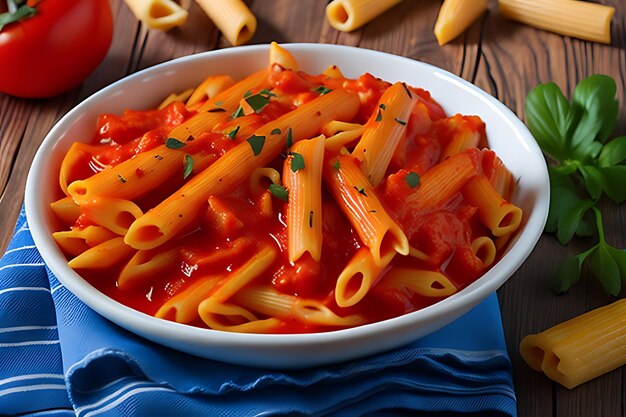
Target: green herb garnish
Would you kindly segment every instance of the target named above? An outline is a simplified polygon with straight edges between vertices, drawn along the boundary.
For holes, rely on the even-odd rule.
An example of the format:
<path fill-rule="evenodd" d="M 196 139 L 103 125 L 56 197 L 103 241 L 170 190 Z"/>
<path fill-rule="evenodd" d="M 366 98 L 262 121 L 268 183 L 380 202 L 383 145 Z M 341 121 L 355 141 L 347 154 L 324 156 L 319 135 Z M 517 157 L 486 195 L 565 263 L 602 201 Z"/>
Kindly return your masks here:
<path fill-rule="evenodd" d="M 378 122 L 382 121 L 382 113 L 380 109 L 379 108 L 375 121 Z"/>
<path fill-rule="evenodd" d="M 394 118 L 395 121 L 400 124 L 404 126 L 405 124 L 406 126 L 407 122 L 399 119 L 398 118 Z"/>
<path fill-rule="evenodd" d="M 240 126 L 238 126 L 226 135 L 232 140 L 234 140 L 237 134 L 240 129 Z"/>
<path fill-rule="evenodd" d="M 226 109 L 219 107 L 218 107 L 211 109 L 207 110 L 208 113 L 215 113 L 222 112 L 226 112 Z"/>
<path fill-rule="evenodd" d="M 288 154 L 292 157 L 291 162 L 291 169 L 294 173 L 305 168 L 305 162 L 303 157 L 300 153 L 291 152 Z"/>
<path fill-rule="evenodd" d="M 292 129 L 291 126 L 288 130 L 286 138 L 286 146 L 288 150 L 292 145 L 293 143 Z"/>
<path fill-rule="evenodd" d="M 338 159 L 334 161 L 332 165 L 333 169 L 338 170 L 340 169 L 340 163 Z"/>
<path fill-rule="evenodd" d="M 278 184 L 270 184 L 269 188 L 268 188 L 271 194 L 277 198 L 278 198 L 284 201 L 288 201 L 288 192 L 285 187 L 282 186 Z"/>
<path fill-rule="evenodd" d="M 574 236 L 591 236 L 596 229 L 598 243 L 586 251 L 565 260 L 558 268 L 552 280 L 552 289 L 558 293 L 564 293 L 579 280 L 584 262 L 591 272 L 601 283 L 607 293 L 617 296 L 621 289 L 622 280 L 626 282 L 626 253 L 606 243 L 602 215 L 598 203 L 603 193 L 618 204 L 626 200 L 626 135 L 607 141 L 615 127 L 618 111 L 618 102 L 615 97 L 617 88 L 614 79 L 604 75 L 594 75 L 581 81 L 576 87 L 571 101 L 567 100 L 555 83 L 542 84 L 530 91 L 526 99 L 525 112 L 527 125 L 541 148 L 549 160 L 548 170 L 551 189 L 550 208 L 545 231 L 556 234 L 558 240 L 564 245 L 570 242 Z"/>
<path fill-rule="evenodd" d="M 171 137 L 167 139 L 166 143 L 166 147 L 170 149 L 177 149 L 181 148 L 185 146 L 185 143 Z"/>
<path fill-rule="evenodd" d="M 354 189 L 358 191 L 358 192 L 364 196 L 367 196 L 366 192 L 364 188 L 365 187 L 361 187 L 353 186 Z"/>
<path fill-rule="evenodd" d="M 269 133 L 273 135 L 281 134 L 281 130 L 277 128 L 275 129 L 274 129 Z"/>
<path fill-rule="evenodd" d="M 240 105 L 235 112 L 231 115 L 231 120 L 236 118 L 244 116 L 244 112 L 242 107 Z"/>
<path fill-rule="evenodd" d="M 386 110 L 386 105 L 383 103 L 382 102 L 379 106 L 380 109 L 385 110 Z"/>
<path fill-rule="evenodd" d="M 184 167 L 183 178 L 185 179 L 190 175 L 192 171 L 194 166 L 194 162 L 193 158 L 189 155 L 185 155 L 185 159 L 184 160 L 185 164 Z"/>
<path fill-rule="evenodd" d="M 409 89 L 406 84 L 406 83 L 403 82 L 402 85 L 404 88 L 409 98 L 412 98 L 412 95 Z"/>
<path fill-rule="evenodd" d="M 415 188 L 420 185 L 420 178 L 418 174 L 412 171 L 405 176 L 405 180 L 410 188 Z"/>
<path fill-rule="evenodd" d="M 122 183 L 126 183 L 127 181 L 124 177 L 119 174 L 117 175 L 119 179 Z"/>
<path fill-rule="evenodd" d="M 250 145 L 255 156 L 258 156 L 261 152 L 263 148 L 265 141 L 265 136 L 260 136 L 254 135 L 247 139 L 247 141 Z"/>
<path fill-rule="evenodd" d="M 332 90 L 323 85 L 322 85 L 312 90 L 312 91 L 316 92 L 321 95 L 324 95 L 332 91 Z"/>

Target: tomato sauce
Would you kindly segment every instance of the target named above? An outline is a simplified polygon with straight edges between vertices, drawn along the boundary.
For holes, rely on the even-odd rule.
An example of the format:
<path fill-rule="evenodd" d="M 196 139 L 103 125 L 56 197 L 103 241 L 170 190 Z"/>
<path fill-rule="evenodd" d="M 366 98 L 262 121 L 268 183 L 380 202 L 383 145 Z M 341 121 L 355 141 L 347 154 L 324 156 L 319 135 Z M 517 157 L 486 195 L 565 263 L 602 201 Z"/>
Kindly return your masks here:
<path fill-rule="evenodd" d="M 441 300 L 417 295 L 405 289 L 384 290 L 374 286 L 363 300 L 350 308 L 339 308 L 335 302 L 334 291 L 337 278 L 349 260 L 363 245 L 358 235 L 330 195 L 323 190 L 323 244 L 321 262 L 316 262 L 307 253 L 295 263 L 289 263 L 287 252 L 286 202 L 272 197 L 273 215 L 268 218 L 261 208 L 263 196 L 245 184 L 226 195 L 215 196 L 194 227 L 163 246 L 152 250 L 157 252 L 175 248 L 180 255 L 179 261 L 165 272 L 123 291 L 115 284 L 123 265 L 96 272 L 89 270 L 79 272 L 95 287 L 110 297 L 137 310 L 153 315 L 167 301 L 201 277 L 227 273 L 247 261 L 261 245 L 270 245 L 280 253 L 272 266 L 254 283 L 271 285 L 282 293 L 319 300 L 339 315 L 361 314 L 371 323 L 417 310 Z M 470 247 L 473 237 L 489 234 L 477 219 L 476 208 L 468 205 L 460 195 L 443 205 L 424 212 L 405 207 L 406 196 L 415 191 L 404 179 L 409 171 L 421 175 L 440 162 L 442 150 L 449 142 L 454 129 L 464 129 L 484 135 L 484 124 L 475 116 L 447 116 L 427 91 L 410 87 L 420 97 L 407 124 L 407 133 L 395 152 L 385 179 L 375 191 L 389 213 L 399 223 L 413 247 L 430 254 L 427 261 L 401 256 L 395 256 L 391 266 L 405 266 L 443 272 L 460 290 L 484 273 L 485 269 Z M 106 166 L 115 165 L 166 142 L 168 131 L 196 114 L 181 103 L 173 103 L 160 110 L 126 111 L 120 116 L 105 114 L 98 119 L 94 143 L 99 151 L 93 157 Z M 260 126 L 317 97 L 321 88 L 344 88 L 358 94 L 361 100 L 361 109 L 353 122 L 364 123 L 370 119 L 382 94 L 390 84 L 367 73 L 353 80 L 331 78 L 290 71 L 279 71 L 270 76 L 271 91 L 276 95 L 259 111 L 246 117 Z M 193 155 L 202 152 L 219 157 L 247 138 L 241 137 L 231 138 L 220 132 L 209 132 L 191 140 L 184 151 Z M 143 210 L 153 207 L 183 184 L 184 179 L 176 177 L 139 199 L 138 203 Z M 305 325 L 295 320 L 286 320 L 274 331 L 278 333 L 295 333 L 329 331 L 333 327 Z M 495 153 L 479 152 L 485 173 L 493 171 Z M 285 155 L 281 155 L 272 165 L 281 173 Z M 92 223 L 82 215 L 75 227 L 82 228 Z M 84 165 L 76 175 L 85 175 Z M 206 327 L 199 319 L 194 325 Z M 222 214 L 217 218 L 212 210 Z"/>

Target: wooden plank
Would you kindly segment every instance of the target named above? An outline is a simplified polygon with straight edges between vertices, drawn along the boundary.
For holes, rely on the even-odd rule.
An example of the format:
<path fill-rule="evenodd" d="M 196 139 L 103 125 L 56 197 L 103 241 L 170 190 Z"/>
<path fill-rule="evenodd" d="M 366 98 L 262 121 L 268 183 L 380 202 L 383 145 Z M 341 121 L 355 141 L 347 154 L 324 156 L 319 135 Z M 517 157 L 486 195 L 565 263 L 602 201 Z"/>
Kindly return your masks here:
<path fill-rule="evenodd" d="M 530 370 L 519 356 L 519 342 L 526 334 L 540 331 L 610 301 L 591 277 L 587 276 L 566 295 L 558 297 L 548 291 L 549 281 L 557 266 L 565 257 L 579 252 L 595 243 L 593 239 L 579 240 L 565 249 L 552 236 L 544 236 L 528 260 L 499 292 L 507 342 L 514 367 L 514 372 L 520 417 L 541 415 L 570 416 L 623 416 L 624 372 L 619 370 L 570 391 L 555 383 L 551 383 L 542 375 Z M 529 90 L 540 83 L 554 81 L 569 95 L 578 81 L 594 73 L 604 73 L 612 76 L 617 80 L 619 100 L 622 104 L 616 134 L 625 134 L 626 109 L 623 105 L 625 86 L 624 77 L 626 62 L 624 50 L 624 12 L 617 7 L 613 28 L 614 45 L 610 46 L 585 42 L 541 31 L 505 20 L 495 11 L 486 20 L 480 62 L 476 79 L 477 85 L 495 96 L 522 117 L 525 96 Z M 624 215 L 616 206 L 607 205 L 606 222 L 618 226 L 606 231 L 608 240 L 619 247 L 626 247 L 626 237 L 623 233 Z M 618 5 L 618 1 L 608 0 L 600 3 Z M 492 1 L 491 10 L 496 11 L 496 5 Z"/>

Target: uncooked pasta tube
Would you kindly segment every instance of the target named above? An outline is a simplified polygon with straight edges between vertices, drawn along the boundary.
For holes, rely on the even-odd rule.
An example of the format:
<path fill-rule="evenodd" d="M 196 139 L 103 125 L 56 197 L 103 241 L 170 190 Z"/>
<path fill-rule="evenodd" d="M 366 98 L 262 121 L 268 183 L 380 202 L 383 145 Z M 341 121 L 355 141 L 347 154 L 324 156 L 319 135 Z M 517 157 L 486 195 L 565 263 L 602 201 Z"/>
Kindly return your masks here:
<path fill-rule="evenodd" d="M 242 45 L 253 37 L 257 26 L 257 21 L 255 17 L 246 5 L 242 0 L 196 0 L 201 7 L 221 32 L 224 37 L 234 46 Z"/>
<path fill-rule="evenodd" d="M 566 387 L 571 389 L 583 383 L 626 364 L 626 298 L 608 305 L 591 311 L 550 328 L 541 333 L 528 335 L 521 341 L 520 353 L 529 366 L 538 371 L 543 371 L 547 376 Z"/>
<path fill-rule="evenodd" d="M 607 44 L 611 42 L 610 31 L 611 20 L 615 12 L 613 7 L 583 1 L 569 0 L 499 0 L 499 12 L 505 17 L 532 26 L 564 35 Z"/>
<path fill-rule="evenodd" d="M 332 27 L 338 30 L 347 32 L 357 29 L 400 2 L 402 0 L 333 0 L 326 8 L 326 15 L 329 22 Z"/>

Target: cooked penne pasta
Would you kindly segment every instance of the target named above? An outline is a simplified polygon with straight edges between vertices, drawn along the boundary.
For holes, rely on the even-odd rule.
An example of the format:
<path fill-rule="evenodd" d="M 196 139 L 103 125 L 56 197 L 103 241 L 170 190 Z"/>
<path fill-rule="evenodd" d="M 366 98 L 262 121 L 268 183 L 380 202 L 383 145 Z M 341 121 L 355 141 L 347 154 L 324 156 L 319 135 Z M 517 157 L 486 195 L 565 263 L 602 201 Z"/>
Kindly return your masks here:
<path fill-rule="evenodd" d="M 325 143 L 325 148 L 332 153 L 338 153 L 343 148 L 355 142 L 360 138 L 365 130 L 365 126 L 359 124 L 336 121 L 332 121 L 323 128 L 322 133 L 327 136 Z"/>
<path fill-rule="evenodd" d="M 397 146 L 406 133 L 406 128 L 409 118 L 417 100 L 416 94 L 412 94 L 405 83 L 397 82 L 387 89 L 378 102 L 378 109 L 368 122 L 360 140 L 352 153 L 357 158 L 361 161 L 361 168 L 370 182 L 374 187 L 378 186 L 382 180 Z"/>
<path fill-rule="evenodd" d="M 486 149 L 485 125 L 478 116 L 447 115 L 427 91 L 400 83 L 391 84 L 370 74 L 347 79 L 335 65 L 317 75 L 298 70 L 298 61 L 285 49 L 275 43 L 270 46 L 268 67 L 235 83 L 229 76 L 212 73 L 192 91 L 168 97 L 161 110 L 125 110 L 122 115 L 104 114 L 98 117 L 92 143 L 72 146 L 59 171 L 59 196 L 67 194 L 50 205 L 60 222 L 53 236 L 69 262 L 89 283 L 113 299 L 152 316 L 189 325 L 234 332 L 271 333 L 322 332 L 373 323 L 428 306 L 470 285 L 497 262 L 507 243 L 514 241 L 523 212 L 508 200 L 516 195 L 514 178 L 494 152 Z"/>
<path fill-rule="evenodd" d="M 467 183 L 463 189 L 463 196 L 469 203 L 477 207 L 480 219 L 485 226 L 489 228 L 494 236 L 499 237 L 509 234 L 517 230 L 521 223 L 522 217 L 522 210 L 518 207 L 503 199 L 495 190 L 487 178 L 481 175 L 476 177 Z"/>
<path fill-rule="evenodd" d="M 105 197 L 96 197 L 91 200 L 82 204 L 81 209 L 84 215 L 90 220 L 105 227 L 115 233 L 122 236 L 126 234 L 130 225 L 138 218 L 140 218 L 143 214 L 141 210 L 136 204 L 129 200 Z"/>
<path fill-rule="evenodd" d="M 161 251 L 137 251 L 122 270 L 117 280 L 117 284 L 120 289 L 124 290 L 128 288 L 139 281 L 148 280 L 156 276 L 165 272 L 175 266 L 180 258 L 179 250 L 175 249 Z"/>
<path fill-rule="evenodd" d="M 294 262 L 307 252 L 315 261 L 319 262 L 321 257 L 322 243 L 322 168 L 324 152 L 324 136 L 319 136 L 315 138 L 298 142 L 291 147 L 291 157 L 285 160 L 283 174 L 283 182 L 289 194 L 287 217 L 288 245 L 289 262 Z"/>
<path fill-rule="evenodd" d="M 269 286 L 267 287 L 252 287 L 238 293 L 234 298 L 237 303 L 247 309 L 272 317 L 276 317 L 286 319 L 292 317 L 301 322 L 307 324 L 314 324 L 326 326 L 354 326 L 364 322 L 364 317 L 356 315 L 352 315 L 344 317 L 339 316 L 326 306 L 317 300 L 302 298 L 295 296 L 281 293 Z"/>
<path fill-rule="evenodd" d="M 257 25 L 257 21 L 255 17 L 246 5 L 242 0 L 222 0 L 218 1 L 212 0 L 196 0 L 201 7 L 221 32 L 224 37 L 234 46 L 242 45 L 252 38 L 255 33 Z"/>
<path fill-rule="evenodd" d="M 297 61 L 292 54 L 275 42 L 271 42 L 269 52 L 269 68 L 271 69 L 275 64 L 279 65 L 283 68 L 294 71 L 298 71 L 298 65 Z"/>
<path fill-rule="evenodd" d="M 68 196 L 60 199 L 50 204 L 50 208 L 57 218 L 62 222 L 64 226 L 68 227 L 74 225 L 77 220 L 81 214 L 80 207 L 74 202 L 72 198 Z"/>
<path fill-rule="evenodd" d="M 349 307 L 355 305 L 365 297 L 367 293 L 376 283 L 381 274 L 391 261 L 397 252 L 395 251 L 387 251 L 381 258 L 380 265 L 375 262 L 370 250 L 366 248 L 361 248 L 350 260 L 337 279 L 337 283 L 335 289 L 335 300 L 338 306 L 343 307 Z"/>
<path fill-rule="evenodd" d="M 542 371 L 551 379 L 570 389 L 626 364 L 626 351 L 623 344 L 626 339 L 626 299 L 622 299 L 611 304 L 598 308 L 559 324 L 540 333 L 528 335 L 522 339 L 520 346 L 520 354 L 529 366 L 537 371 Z"/>
<path fill-rule="evenodd" d="M 350 93 L 341 90 L 337 90 L 320 97 L 269 123 L 262 128 L 252 137 L 238 145 L 204 171 L 185 184 L 180 190 L 133 223 L 125 239 L 128 244 L 138 249 L 149 249 L 160 245 L 169 240 L 178 232 L 195 219 L 200 208 L 210 195 L 222 193 L 243 182 L 255 168 L 265 166 L 284 149 L 288 132 L 293 132 L 293 141 L 312 136 L 331 120 L 342 119 L 349 119 L 354 116 L 358 107 L 358 99 Z M 278 130 L 281 134 L 271 134 Z"/>
<path fill-rule="evenodd" d="M 462 33 L 479 17 L 487 10 L 487 0 L 444 0 L 439 12 L 435 25 L 434 33 L 440 46 L 445 44 L 454 39 Z"/>
<path fill-rule="evenodd" d="M 90 248 L 98 245 L 117 236 L 114 233 L 101 226 L 90 225 L 82 229 L 74 228 L 68 231 L 55 232 L 52 235 L 58 245 L 64 252 L 73 257 L 75 257 L 86 251 Z"/>
<path fill-rule="evenodd" d="M 333 0 L 326 8 L 326 16 L 331 26 L 337 30 L 348 32 L 359 28 L 400 2 L 402 0 Z"/>
<path fill-rule="evenodd" d="M 123 262 L 132 256 L 137 251 L 125 244 L 122 237 L 115 237 L 96 246 L 92 247 L 79 255 L 71 259 L 67 264 L 73 269 L 101 269 L 110 267 Z"/>
<path fill-rule="evenodd" d="M 194 89 L 186 101 L 186 105 L 189 107 L 194 106 L 203 101 L 209 99 L 216 97 L 220 93 L 234 85 L 235 81 L 229 75 L 210 75 L 198 86 Z"/>
<path fill-rule="evenodd" d="M 174 102 L 179 102 L 183 103 L 187 101 L 191 96 L 194 90 L 192 89 L 188 89 L 179 94 L 173 93 L 168 96 L 158 107 L 159 111 L 163 109 L 169 105 Z"/>
<path fill-rule="evenodd" d="M 335 199 L 344 213 L 348 218 L 363 242 L 371 251 L 375 265 L 382 265 L 384 256 L 392 249 L 405 256 L 409 253 L 409 244 L 406 236 L 398 224 L 388 214 L 378 198 L 374 189 L 358 166 L 353 156 L 346 155 L 338 157 L 324 168 L 324 179 Z"/>
<path fill-rule="evenodd" d="M 136 18 L 150 28 L 166 31 L 178 26 L 184 24 L 188 16 L 188 12 L 176 2 L 172 0 L 124 0 Z"/>
<path fill-rule="evenodd" d="M 199 311 L 199 306 L 202 301 L 206 299 L 220 278 L 219 276 L 208 276 L 206 277 L 200 277 L 184 290 L 168 300 L 161 306 L 155 314 L 155 317 L 172 320 L 184 324 L 190 323 L 200 318 Z"/>
<path fill-rule="evenodd" d="M 440 272 L 423 270 L 408 268 L 401 268 L 397 267 L 389 270 L 382 278 L 377 287 L 380 289 L 403 288 L 426 297 L 445 297 L 454 294 L 457 290 L 453 283 L 444 275 Z"/>
<path fill-rule="evenodd" d="M 499 0 L 499 13 L 506 18 L 520 22 L 534 27 L 564 35 L 591 41 L 609 44 L 611 40 L 610 30 L 612 17 L 615 13 L 615 7 L 584 1 L 570 0 L 552 0 L 548 1 L 538 0 Z"/>

